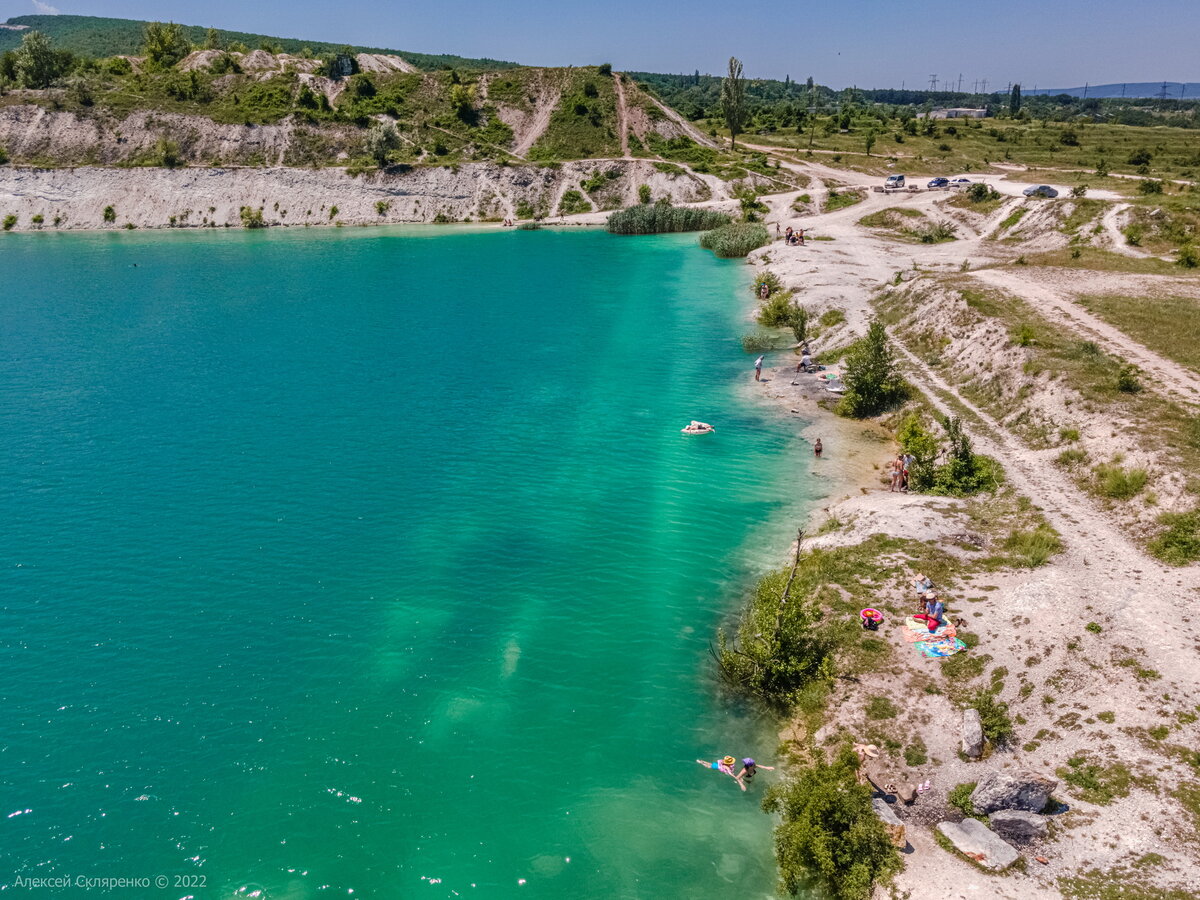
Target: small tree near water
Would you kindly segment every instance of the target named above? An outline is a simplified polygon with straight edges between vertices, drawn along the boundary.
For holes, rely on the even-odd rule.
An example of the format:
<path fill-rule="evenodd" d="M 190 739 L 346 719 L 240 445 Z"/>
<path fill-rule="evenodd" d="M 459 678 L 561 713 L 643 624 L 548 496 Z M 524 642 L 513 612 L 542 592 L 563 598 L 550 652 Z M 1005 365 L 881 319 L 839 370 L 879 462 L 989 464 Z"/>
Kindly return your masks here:
<path fill-rule="evenodd" d="M 391 152 L 400 146 L 400 137 L 394 124 L 390 122 L 381 122 L 372 126 L 367 134 L 366 147 L 368 153 L 378 166 L 385 167 L 388 163 Z"/>
<path fill-rule="evenodd" d="M 894 358 L 884 326 L 879 321 L 872 321 L 865 337 L 856 344 L 847 356 L 843 374 L 846 390 L 837 410 L 840 414 L 853 418 L 865 418 L 881 413 L 904 397 L 905 387 Z"/>
<path fill-rule="evenodd" d="M 775 851 L 783 890 L 795 896 L 814 879 L 819 881 L 828 893 L 839 900 L 868 900 L 876 883 L 887 880 L 901 868 L 899 858 L 871 804 L 872 787 L 857 782 L 858 759 L 847 746 L 830 764 L 821 759 L 768 789 L 764 797 L 763 809 L 782 818 L 775 831 Z"/>

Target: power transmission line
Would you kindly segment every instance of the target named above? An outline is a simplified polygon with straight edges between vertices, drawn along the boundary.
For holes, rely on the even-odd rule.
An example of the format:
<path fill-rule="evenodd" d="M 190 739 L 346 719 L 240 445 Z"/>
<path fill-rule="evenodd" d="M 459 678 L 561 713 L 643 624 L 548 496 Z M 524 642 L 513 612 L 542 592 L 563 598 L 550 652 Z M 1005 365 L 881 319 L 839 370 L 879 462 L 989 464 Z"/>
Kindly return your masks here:
<path fill-rule="evenodd" d="M 932 92 L 936 91 L 937 79 L 937 75 L 933 73 L 930 77 L 930 85 L 929 90 Z"/>

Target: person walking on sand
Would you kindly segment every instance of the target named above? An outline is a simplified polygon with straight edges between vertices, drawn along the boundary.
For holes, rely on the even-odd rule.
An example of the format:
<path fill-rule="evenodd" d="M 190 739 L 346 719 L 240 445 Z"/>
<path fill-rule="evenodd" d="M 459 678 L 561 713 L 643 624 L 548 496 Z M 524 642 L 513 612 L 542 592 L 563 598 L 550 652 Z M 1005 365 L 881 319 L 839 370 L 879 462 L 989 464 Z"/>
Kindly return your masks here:
<path fill-rule="evenodd" d="M 814 455 L 817 459 L 821 459 L 823 448 L 822 442 L 820 438 L 818 438 L 813 446 Z"/>
<path fill-rule="evenodd" d="M 726 756 L 719 760 L 711 762 L 704 760 L 697 759 L 696 762 L 704 767 L 716 770 L 733 778 L 742 791 L 746 791 L 746 787 L 741 778 L 739 773 L 734 772 L 733 767 L 736 763 L 736 759 L 731 756 Z"/>
<path fill-rule="evenodd" d="M 761 371 L 764 359 L 765 359 L 765 354 L 759 356 L 755 361 L 754 365 L 755 371 L 755 381 L 761 381 Z"/>
<path fill-rule="evenodd" d="M 903 468 L 902 463 L 898 455 L 890 464 L 889 469 L 891 480 L 890 490 L 893 492 L 899 491 Z"/>

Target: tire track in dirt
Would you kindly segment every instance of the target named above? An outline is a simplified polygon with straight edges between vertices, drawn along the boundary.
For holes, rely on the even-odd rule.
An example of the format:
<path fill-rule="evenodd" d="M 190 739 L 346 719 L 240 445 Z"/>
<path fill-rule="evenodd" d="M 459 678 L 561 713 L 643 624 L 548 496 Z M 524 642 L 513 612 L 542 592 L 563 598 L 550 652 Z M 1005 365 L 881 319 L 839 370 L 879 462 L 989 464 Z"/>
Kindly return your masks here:
<path fill-rule="evenodd" d="M 1068 298 L 1045 286 L 998 269 L 985 269 L 972 273 L 976 279 L 1010 292 L 1025 300 L 1054 323 L 1064 325 L 1096 341 L 1118 357 L 1134 364 L 1153 377 L 1161 387 L 1192 400 L 1200 398 L 1200 375 L 1173 361 L 1165 358 L 1133 340 L 1123 332 L 1088 312 Z"/>
<path fill-rule="evenodd" d="M 617 102 L 617 112 L 618 128 L 622 157 L 626 159 L 632 158 L 629 147 L 628 132 L 629 127 L 627 103 L 623 83 L 623 75 L 619 73 L 613 73 L 613 80 Z"/>

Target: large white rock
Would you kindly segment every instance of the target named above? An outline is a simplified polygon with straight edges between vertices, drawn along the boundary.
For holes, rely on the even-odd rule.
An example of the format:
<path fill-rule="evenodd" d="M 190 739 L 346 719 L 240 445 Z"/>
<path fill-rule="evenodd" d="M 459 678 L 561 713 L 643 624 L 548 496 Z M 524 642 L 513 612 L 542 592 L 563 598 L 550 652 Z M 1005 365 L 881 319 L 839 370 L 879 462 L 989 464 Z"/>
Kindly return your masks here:
<path fill-rule="evenodd" d="M 986 815 L 998 810 L 1011 809 L 1039 812 L 1044 808 L 1052 792 L 1058 785 L 1054 779 L 1029 771 L 1019 771 L 1014 774 L 1005 772 L 993 771 L 984 776 L 971 794 L 970 801 L 977 814 Z"/>
<path fill-rule="evenodd" d="M 1014 848 L 976 819 L 968 818 L 959 823 L 944 821 L 937 826 L 938 830 L 962 853 L 986 868 L 999 871 L 1004 869 L 1016 861 L 1019 855 Z"/>

